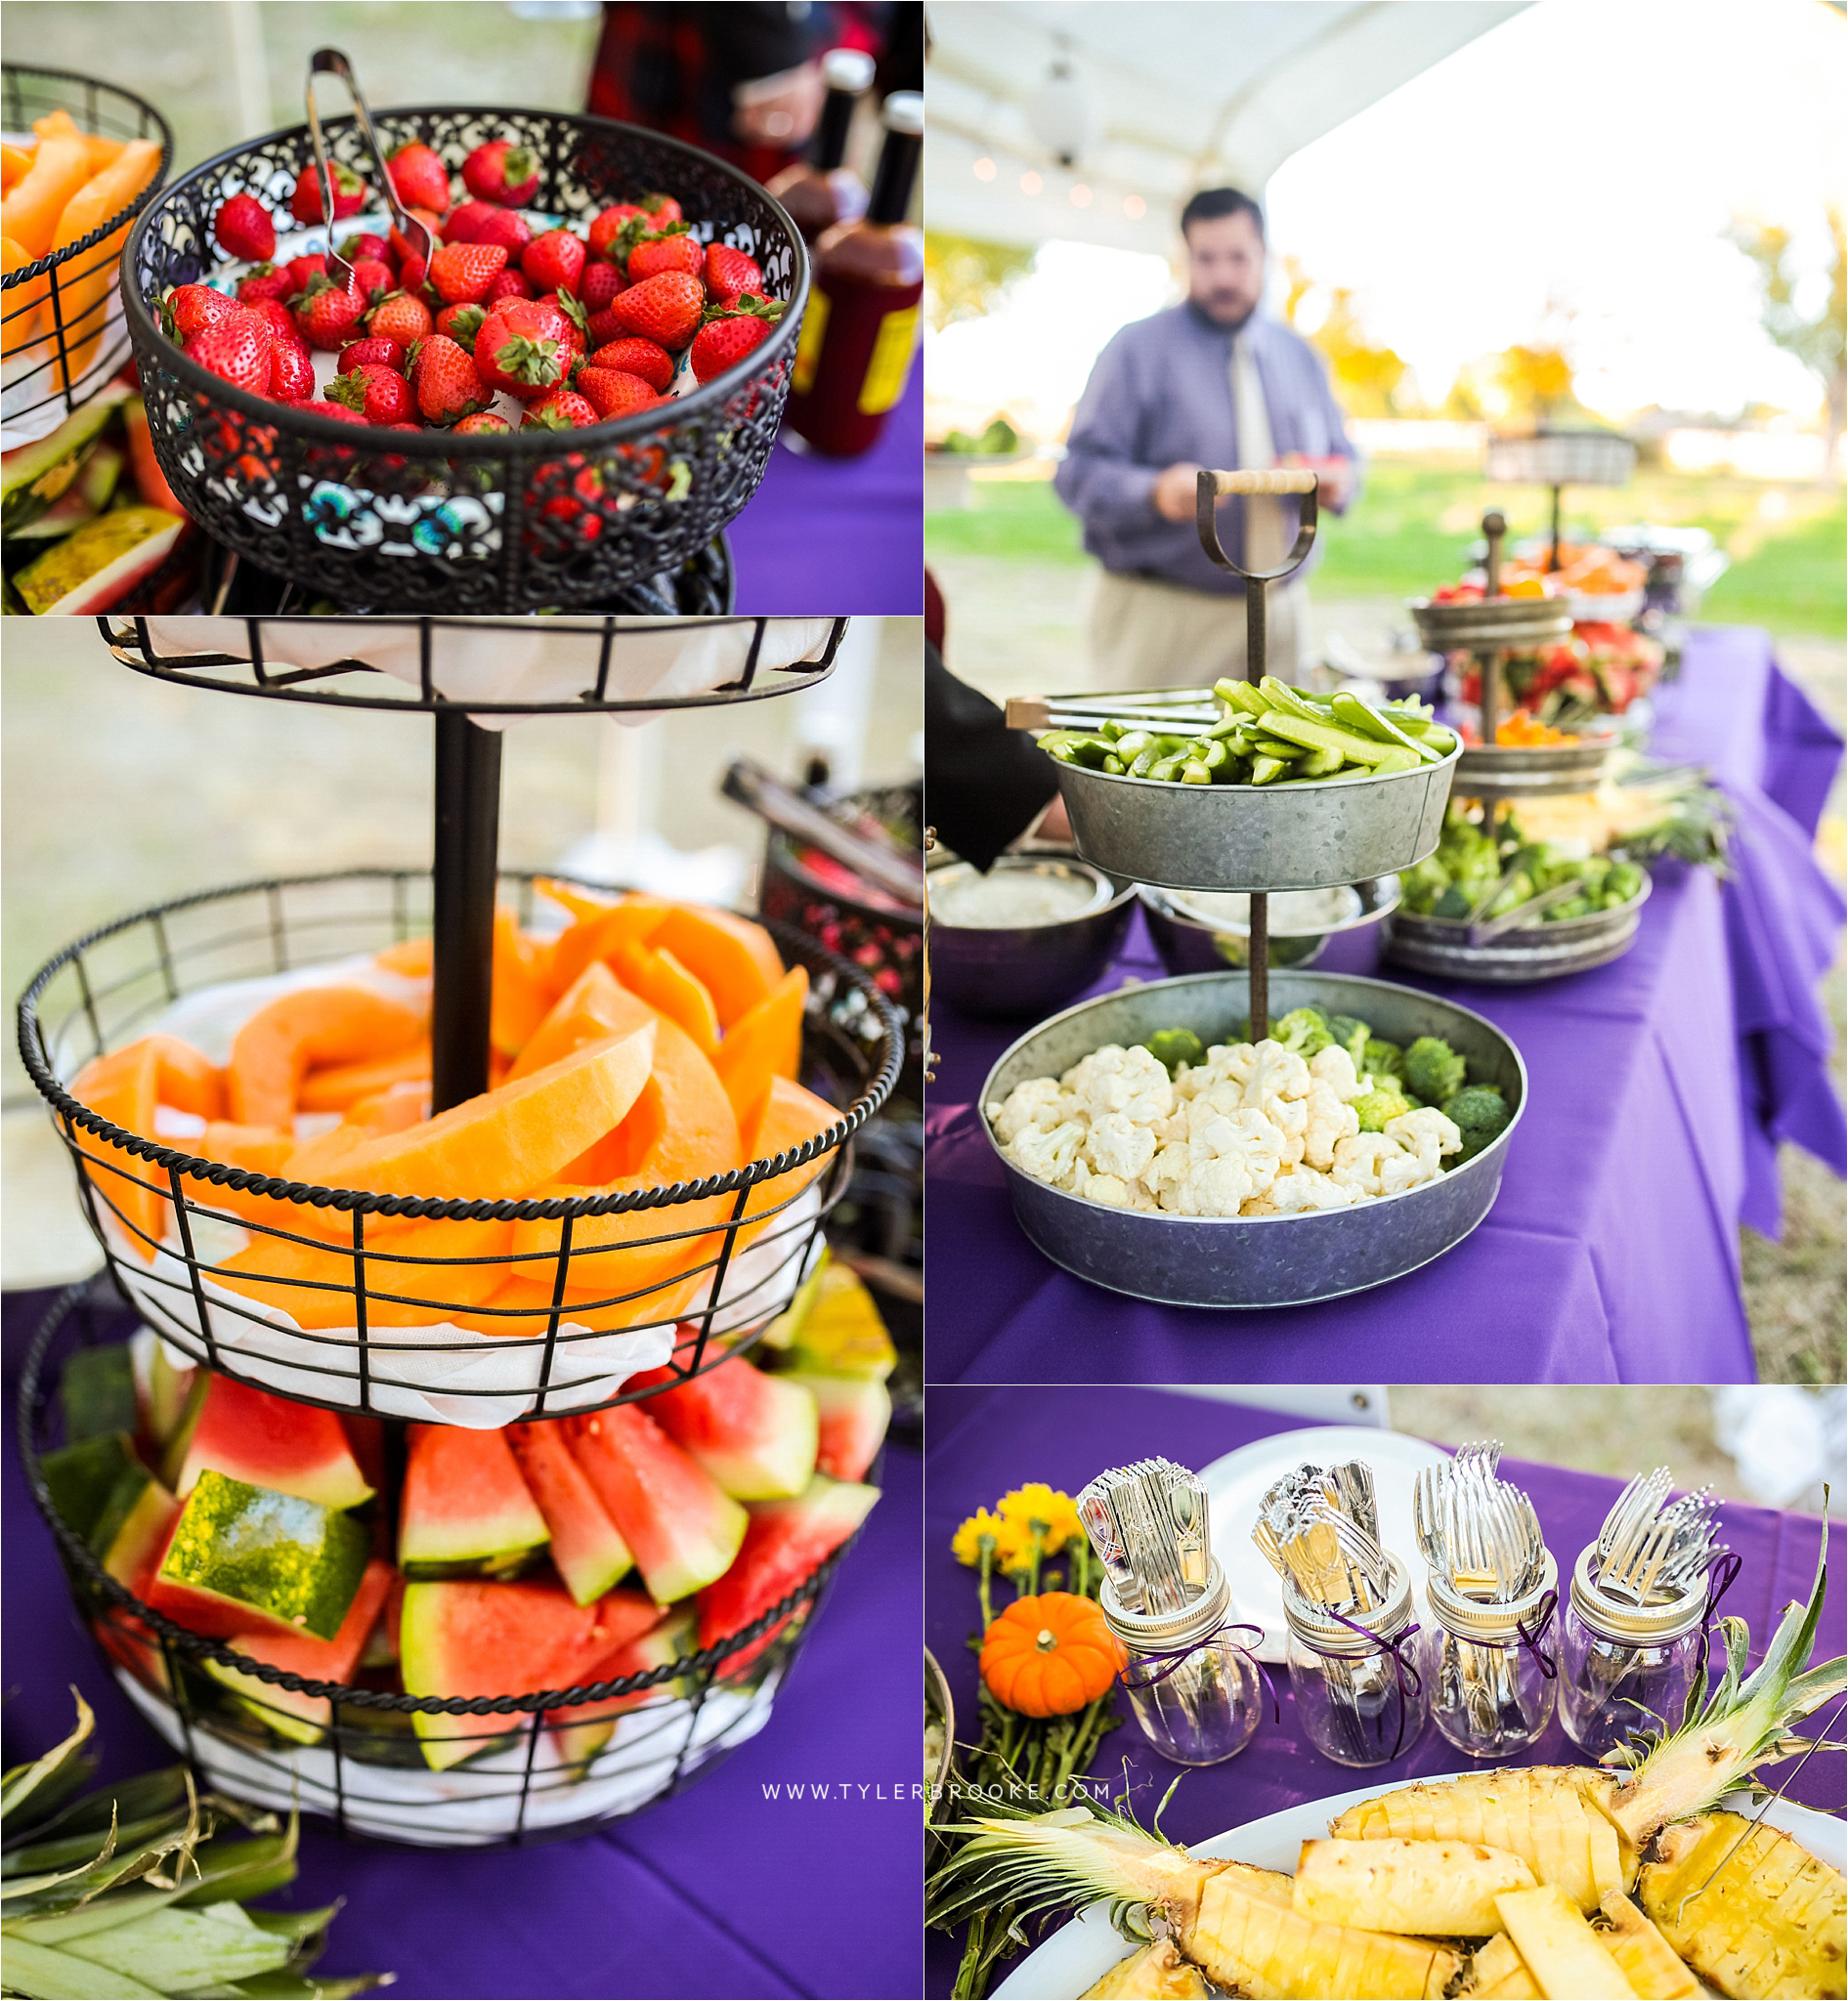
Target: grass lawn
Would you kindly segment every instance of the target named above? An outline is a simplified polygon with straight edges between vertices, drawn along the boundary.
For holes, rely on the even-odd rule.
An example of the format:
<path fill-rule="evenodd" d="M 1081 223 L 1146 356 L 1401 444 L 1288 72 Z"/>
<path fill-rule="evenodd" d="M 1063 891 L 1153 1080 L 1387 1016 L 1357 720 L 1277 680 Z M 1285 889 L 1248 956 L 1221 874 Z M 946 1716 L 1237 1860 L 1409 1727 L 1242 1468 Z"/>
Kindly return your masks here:
<path fill-rule="evenodd" d="M 1848 621 L 1844 562 L 1848 521 L 1839 492 L 1810 488 L 1772 489 L 1757 481 L 1645 471 L 1625 488 L 1568 490 L 1568 532 L 1638 520 L 1706 528 L 1733 558 L 1733 567 L 1708 595 L 1701 616 L 1717 622 L 1758 623 L 1784 632 L 1839 637 Z M 1472 470 L 1395 459 L 1375 462 L 1363 496 L 1347 518 L 1331 523 L 1317 584 L 1330 595 L 1417 595 L 1457 575 L 1485 509 L 1499 506 L 1516 536 L 1544 532 L 1549 501 L 1540 489 L 1489 487 Z M 1036 564 L 1085 562 L 1076 523 L 1044 481 L 974 482 L 969 508 L 933 513 L 926 518 L 926 556 L 982 556 Z"/>

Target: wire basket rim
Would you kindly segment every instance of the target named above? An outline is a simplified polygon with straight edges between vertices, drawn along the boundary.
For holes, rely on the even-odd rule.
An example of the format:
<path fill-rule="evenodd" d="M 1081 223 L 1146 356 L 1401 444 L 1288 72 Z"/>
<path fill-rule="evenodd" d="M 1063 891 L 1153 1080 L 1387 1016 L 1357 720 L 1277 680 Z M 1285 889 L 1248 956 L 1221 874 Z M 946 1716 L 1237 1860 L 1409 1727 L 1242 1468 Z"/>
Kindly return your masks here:
<path fill-rule="evenodd" d="M 791 295 L 768 336 L 731 367 L 668 403 L 567 431 L 481 433 L 457 437 L 452 429 L 428 428 L 423 435 L 442 442 L 441 456 L 458 460 L 514 458 L 532 463 L 565 460 L 588 443 L 593 449 L 645 438 L 655 429 L 720 412 L 724 401 L 795 344 L 811 282 L 808 250 L 795 224 L 772 194 L 718 155 L 647 128 L 591 114 L 512 106 L 420 105 L 385 107 L 376 113 L 374 123 L 460 115 L 559 121 L 642 138 L 720 171 L 767 204 L 785 232 L 793 253 Z M 136 224 L 124 247 L 121 291 L 132 346 L 138 354 L 147 346 L 193 394 L 203 394 L 276 430 L 356 450 L 359 436 L 397 439 L 390 451 L 408 460 L 424 455 L 403 432 L 314 415 L 243 390 L 206 369 L 161 332 L 130 277 L 155 215 L 151 205 Z M 298 139 L 306 147 L 309 129 L 305 122 L 239 143 L 201 163 L 159 192 L 169 199 L 258 148 Z M 359 126 L 350 114 L 322 122 L 328 139 Z"/>
<path fill-rule="evenodd" d="M 189 908 L 244 895 L 351 880 L 420 880 L 427 872 L 375 868 L 338 870 L 298 876 L 264 878 L 191 893 L 108 921 L 66 945 L 40 967 L 17 1003 L 18 1040 L 22 1061 L 36 1088 L 58 1116 L 90 1131 L 111 1147 L 195 1180 L 270 1199 L 350 1213 L 474 1221 L 576 1219 L 680 1206 L 759 1186 L 842 1147 L 889 1097 L 901 1071 L 905 1038 L 896 1009 L 869 974 L 785 920 L 755 917 L 781 945 L 795 943 L 860 993 L 880 1021 L 884 1054 L 877 1071 L 834 1125 L 793 1149 L 700 1180 L 597 1197 L 469 1199 L 390 1195 L 292 1181 L 206 1160 L 128 1131 L 89 1110 L 57 1081 L 38 1046 L 38 1000 L 55 974 L 104 939 Z M 505 878 L 534 880 L 532 873 L 508 871 Z M 543 879 L 574 881 L 554 873 Z"/>
<path fill-rule="evenodd" d="M 0 290 L 8 291 L 42 277 L 100 244 L 143 212 L 165 189 L 166 178 L 172 164 L 174 143 L 171 129 L 158 109 L 133 90 L 82 72 L 10 63 L 0 66 L 10 77 L 29 76 L 68 80 L 89 89 L 109 91 L 128 101 L 153 122 L 161 142 L 161 155 L 154 176 L 136 197 L 84 236 L 0 277 Z M 128 286 L 123 286 L 125 311 Z"/>
<path fill-rule="evenodd" d="M 258 1660 L 165 1617 L 107 1571 L 85 1541 L 64 1521 L 50 1493 L 33 1430 L 33 1415 L 40 1401 L 40 1377 L 52 1344 L 68 1317 L 87 1295 L 90 1281 L 80 1280 L 58 1295 L 35 1336 L 21 1375 L 17 1432 L 30 1493 L 60 1549 L 107 1602 L 139 1618 L 162 1640 L 196 1660 L 207 1660 L 282 1689 L 359 1709 L 424 1715 L 474 1716 L 527 1714 L 600 1703 L 647 1691 L 690 1674 L 705 1675 L 760 1639 L 804 1604 L 814 1604 L 832 1575 L 859 1540 L 859 1527 L 783 1598 L 748 1626 L 711 1646 L 637 1674 L 565 1688 L 496 1696 L 453 1697 L 418 1696 L 314 1680 Z"/>

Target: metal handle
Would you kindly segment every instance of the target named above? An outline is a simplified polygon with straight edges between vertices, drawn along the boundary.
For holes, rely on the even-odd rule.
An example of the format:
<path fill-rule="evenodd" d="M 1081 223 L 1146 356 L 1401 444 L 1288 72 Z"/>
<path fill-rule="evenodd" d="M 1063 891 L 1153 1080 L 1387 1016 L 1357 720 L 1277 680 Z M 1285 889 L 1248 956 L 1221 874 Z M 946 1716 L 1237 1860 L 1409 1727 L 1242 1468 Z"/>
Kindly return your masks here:
<path fill-rule="evenodd" d="M 1293 573 L 1308 556 L 1316 532 L 1318 478 L 1311 468 L 1285 468 L 1268 471 L 1198 471 L 1196 487 L 1196 528 L 1203 551 L 1214 564 L 1255 583 L 1279 579 Z M 1227 495 L 1278 496 L 1301 495 L 1300 529 L 1294 545 L 1280 567 L 1267 572 L 1250 572 L 1227 555 L 1218 537 L 1217 500 Z M 1264 669 L 1248 659 L 1247 673 L 1255 681 Z M 1263 592 L 1246 592 L 1248 608 L 1255 599 L 1262 606 Z"/>
<path fill-rule="evenodd" d="M 334 192 L 332 175 L 316 102 L 315 78 L 322 74 L 336 75 L 349 92 L 356 123 L 376 166 L 381 195 L 401 234 L 414 243 L 413 231 L 421 234 L 426 269 L 433 256 L 437 241 L 427 225 L 409 214 L 398 197 L 365 100 L 347 57 L 335 48 L 321 48 L 311 54 L 305 93 L 306 113 L 322 201 L 322 219 L 328 234 L 326 253 L 328 267 L 340 273 L 344 289 L 355 289 L 358 283 L 352 266 L 336 252 L 333 239 Z"/>
<path fill-rule="evenodd" d="M 838 823 L 752 761 L 738 757 L 726 771 L 721 787 L 724 795 L 753 812 L 786 834 L 823 850 L 842 866 L 915 909 L 925 907 L 924 871 L 918 863 Z"/>
<path fill-rule="evenodd" d="M 1281 468 L 1270 470 L 1248 470 L 1202 473 L 1201 478 L 1212 480 L 1217 496 L 1308 494 L 1318 490 L 1319 477 L 1312 468 Z"/>

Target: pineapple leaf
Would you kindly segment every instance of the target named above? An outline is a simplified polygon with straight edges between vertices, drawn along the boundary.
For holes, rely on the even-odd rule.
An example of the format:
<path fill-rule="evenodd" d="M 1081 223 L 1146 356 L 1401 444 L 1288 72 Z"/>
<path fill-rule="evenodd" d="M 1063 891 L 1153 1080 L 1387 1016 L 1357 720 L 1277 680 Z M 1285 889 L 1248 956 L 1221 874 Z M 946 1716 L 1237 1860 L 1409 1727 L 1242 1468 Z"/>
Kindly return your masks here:
<path fill-rule="evenodd" d="M 115 1971 L 54 1948 L 21 1939 L 9 1939 L 5 1956 L 6 1992 L 30 1997 L 35 2001 L 160 2001 L 159 1991 Z"/>
<path fill-rule="evenodd" d="M 108 1827 L 112 1809 L 121 1826 L 120 1840 L 131 1840 L 130 1828 L 150 1830 L 176 1812 L 183 1814 L 186 1801 L 185 1768 L 177 1765 L 144 1774 L 70 1802 L 51 1816 L 9 1838 L 0 1873 L 28 1873 L 60 1866 L 89 1852 Z"/>
<path fill-rule="evenodd" d="M 17 1827 L 20 1817 L 35 1820 L 61 1801 L 73 1782 L 68 1775 L 78 1752 L 95 1730 L 95 1716 L 79 1692 L 72 1687 L 79 1717 L 72 1733 L 31 1765 L 13 1768 L 0 1777 L 0 1820 L 14 1819 Z M 32 1809 L 35 1798 L 42 1810 L 37 1814 Z"/>

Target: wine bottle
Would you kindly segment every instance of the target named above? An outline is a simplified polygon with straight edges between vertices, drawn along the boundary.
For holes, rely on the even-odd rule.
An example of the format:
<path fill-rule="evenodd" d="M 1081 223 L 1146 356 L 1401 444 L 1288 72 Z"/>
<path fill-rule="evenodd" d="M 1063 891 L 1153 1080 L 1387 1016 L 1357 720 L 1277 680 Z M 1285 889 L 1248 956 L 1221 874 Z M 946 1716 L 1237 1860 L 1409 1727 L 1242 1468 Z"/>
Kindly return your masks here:
<path fill-rule="evenodd" d="M 786 207 L 805 240 L 812 242 L 836 223 L 857 221 L 866 211 L 869 192 L 857 174 L 844 164 L 845 150 L 856 101 L 872 83 L 875 70 L 873 58 L 861 50 L 841 48 L 829 51 L 821 64 L 827 93 L 808 157 L 785 167 L 768 183 L 768 192 Z"/>

